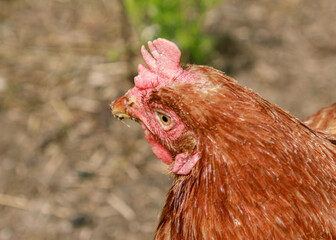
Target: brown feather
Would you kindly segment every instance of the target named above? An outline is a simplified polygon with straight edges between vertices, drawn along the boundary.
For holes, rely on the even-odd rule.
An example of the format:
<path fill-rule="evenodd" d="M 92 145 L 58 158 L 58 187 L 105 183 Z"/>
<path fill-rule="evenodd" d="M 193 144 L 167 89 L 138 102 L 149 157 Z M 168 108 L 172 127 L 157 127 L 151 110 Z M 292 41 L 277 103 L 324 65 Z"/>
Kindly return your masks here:
<path fill-rule="evenodd" d="M 195 147 L 202 157 L 189 175 L 175 177 L 174 183 L 167 196 L 167 202 L 162 212 L 155 239 L 310 239 L 336 239 L 336 146 L 296 118 L 287 113 L 277 106 L 268 102 L 250 90 L 237 84 L 234 80 L 214 69 L 202 66 L 188 66 L 187 70 L 207 80 L 207 85 L 202 87 L 189 84 L 176 84 L 170 88 L 166 87 L 152 93 L 151 100 L 172 108 L 181 118 L 193 134 L 194 140 L 178 142 L 178 151 Z"/>
<path fill-rule="evenodd" d="M 336 144 L 336 102 L 332 105 L 321 109 L 316 113 L 302 121 L 305 123 L 305 124 L 321 133 L 324 137 L 328 139 L 335 144 Z"/>

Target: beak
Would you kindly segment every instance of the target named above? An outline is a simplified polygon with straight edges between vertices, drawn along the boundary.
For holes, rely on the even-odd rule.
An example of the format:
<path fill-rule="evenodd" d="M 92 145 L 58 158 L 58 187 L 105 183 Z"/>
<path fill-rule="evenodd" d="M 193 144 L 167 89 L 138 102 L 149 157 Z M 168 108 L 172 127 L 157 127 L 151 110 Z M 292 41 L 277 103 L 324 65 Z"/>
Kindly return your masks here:
<path fill-rule="evenodd" d="M 112 111 L 112 115 L 115 117 L 116 117 L 121 120 L 121 119 L 128 118 L 132 118 L 126 113 L 127 111 L 127 98 L 124 96 L 123 96 L 119 98 L 114 102 L 112 102 L 110 106 Z"/>

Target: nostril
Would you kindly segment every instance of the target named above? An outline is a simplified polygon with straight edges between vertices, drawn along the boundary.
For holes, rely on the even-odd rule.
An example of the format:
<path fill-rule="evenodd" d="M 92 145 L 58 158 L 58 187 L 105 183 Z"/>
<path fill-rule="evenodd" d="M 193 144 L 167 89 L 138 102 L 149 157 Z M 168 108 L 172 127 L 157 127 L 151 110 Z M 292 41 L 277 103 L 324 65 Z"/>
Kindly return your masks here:
<path fill-rule="evenodd" d="M 136 98 L 133 96 L 128 97 L 130 98 L 127 97 L 125 98 L 124 103 L 130 107 L 133 107 L 134 104 L 136 104 Z"/>

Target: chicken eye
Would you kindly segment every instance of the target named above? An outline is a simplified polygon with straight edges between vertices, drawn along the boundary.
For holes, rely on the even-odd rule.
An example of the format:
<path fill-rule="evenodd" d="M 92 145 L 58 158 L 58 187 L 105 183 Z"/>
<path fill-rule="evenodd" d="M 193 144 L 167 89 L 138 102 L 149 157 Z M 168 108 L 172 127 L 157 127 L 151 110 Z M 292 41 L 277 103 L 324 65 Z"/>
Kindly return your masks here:
<path fill-rule="evenodd" d="M 161 114 L 160 117 L 161 122 L 165 125 L 169 125 L 171 122 L 171 121 L 170 117 L 169 117 L 165 115 Z"/>
<path fill-rule="evenodd" d="M 171 117 L 167 114 L 159 112 L 155 112 L 156 117 L 159 121 L 163 128 L 166 130 L 171 127 L 172 127 L 172 121 Z"/>

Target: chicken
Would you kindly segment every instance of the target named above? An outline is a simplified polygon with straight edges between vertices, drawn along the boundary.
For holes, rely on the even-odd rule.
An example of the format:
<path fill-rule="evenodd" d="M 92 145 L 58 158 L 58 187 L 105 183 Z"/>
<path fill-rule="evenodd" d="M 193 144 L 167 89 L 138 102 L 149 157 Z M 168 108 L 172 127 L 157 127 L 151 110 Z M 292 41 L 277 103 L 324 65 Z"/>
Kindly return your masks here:
<path fill-rule="evenodd" d="M 154 239 L 328 239 L 336 239 L 336 147 L 324 132 L 313 130 L 316 125 L 309 126 L 296 118 L 219 71 L 207 66 L 187 65 L 184 69 L 180 65 L 181 52 L 175 44 L 165 39 L 159 39 L 148 43 L 150 54 L 144 46 L 140 49 L 148 69 L 141 63 L 138 68 L 139 75 L 134 78 L 135 86 L 112 104 L 112 114 L 120 119 L 129 118 L 141 124 L 147 140 L 156 156 L 167 165 L 174 178 L 174 183 L 167 195 L 167 199 L 161 215 Z"/>

